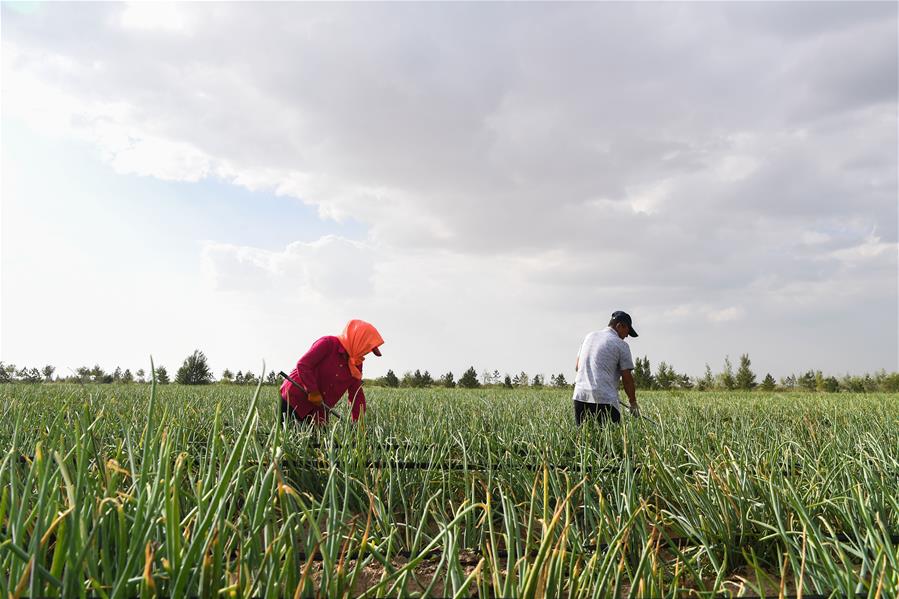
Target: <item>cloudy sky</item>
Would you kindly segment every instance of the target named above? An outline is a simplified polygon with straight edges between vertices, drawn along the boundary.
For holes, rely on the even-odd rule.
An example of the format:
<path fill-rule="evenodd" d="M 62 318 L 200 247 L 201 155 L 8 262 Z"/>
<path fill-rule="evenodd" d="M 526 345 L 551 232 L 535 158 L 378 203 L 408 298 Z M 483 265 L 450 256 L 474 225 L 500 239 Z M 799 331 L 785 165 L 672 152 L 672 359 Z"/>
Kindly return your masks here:
<path fill-rule="evenodd" d="M 695 375 L 749 352 L 756 371 L 781 376 L 815 367 L 836 374 L 897 369 L 897 7 L 896 3 L 498 4 L 82 4 L 2 3 L 2 272 L 0 360 L 28 366 L 56 365 L 60 375 L 81 365 L 147 367 L 150 355 L 172 370 L 196 347 L 206 352 L 214 369 L 288 369 L 318 336 L 338 333 L 349 317 L 376 323 L 386 340 L 383 358 L 366 361 L 369 376 L 418 368 L 459 374 L 467 368 L 573 376 L 573 362 L 585 332 L 603 327 L 613 309 L 629 310 L 641 337 L 630 341 L 633 353 Z"/>

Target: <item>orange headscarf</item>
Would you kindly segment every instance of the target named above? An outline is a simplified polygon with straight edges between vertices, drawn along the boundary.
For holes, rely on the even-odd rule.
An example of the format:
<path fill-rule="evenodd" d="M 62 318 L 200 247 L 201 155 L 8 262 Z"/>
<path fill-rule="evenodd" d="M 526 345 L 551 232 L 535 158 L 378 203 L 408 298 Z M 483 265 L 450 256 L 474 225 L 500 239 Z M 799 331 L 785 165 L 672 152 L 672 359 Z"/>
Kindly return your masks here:
<path fill-rule="evenodd" d="M 338 336 L 339 341 L 349 355 L 349 366 L 352 376 L 358 379 L 362 378 L 360 367 L 364 359 L 364 355 L 385 342 L 374 326 L 364 321 L 355 319 L 348 322 L 342 334 Z"/>

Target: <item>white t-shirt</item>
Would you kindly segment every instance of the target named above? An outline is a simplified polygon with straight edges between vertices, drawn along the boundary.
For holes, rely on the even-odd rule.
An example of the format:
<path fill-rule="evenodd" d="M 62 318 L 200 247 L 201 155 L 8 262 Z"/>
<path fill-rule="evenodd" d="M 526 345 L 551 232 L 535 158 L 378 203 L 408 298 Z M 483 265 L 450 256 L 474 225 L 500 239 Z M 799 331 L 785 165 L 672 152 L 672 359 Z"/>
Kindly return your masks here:
<path fill-rule="evenodd" d="M 620 410 L 618 391 L 619 379 L 623 370 L 632 370 L 634 366 L 629 346 L 610 326 L 602 330 L 589 333 L 586 337 L 578 355 L 579 366 L 575 379 L 573 400 L 586 403 L 610 404 Z"/>

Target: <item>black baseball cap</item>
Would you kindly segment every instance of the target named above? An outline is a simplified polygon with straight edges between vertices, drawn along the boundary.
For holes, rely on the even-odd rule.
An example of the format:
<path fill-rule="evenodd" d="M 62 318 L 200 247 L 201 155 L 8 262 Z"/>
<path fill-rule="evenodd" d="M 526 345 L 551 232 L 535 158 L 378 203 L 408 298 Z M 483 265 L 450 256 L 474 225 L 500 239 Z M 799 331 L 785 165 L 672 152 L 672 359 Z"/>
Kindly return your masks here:
<path fill-rule="evenodd" d="M 638 334 L 633 327 L 632 323 L 632 319 L 630 315 L 625 312 L 621 311 L 615 311 L 611 316 L 611 321 L 618 323 L 623 323 L 629 326 L 629 336 L 634 337 L 638 337 Z"/>

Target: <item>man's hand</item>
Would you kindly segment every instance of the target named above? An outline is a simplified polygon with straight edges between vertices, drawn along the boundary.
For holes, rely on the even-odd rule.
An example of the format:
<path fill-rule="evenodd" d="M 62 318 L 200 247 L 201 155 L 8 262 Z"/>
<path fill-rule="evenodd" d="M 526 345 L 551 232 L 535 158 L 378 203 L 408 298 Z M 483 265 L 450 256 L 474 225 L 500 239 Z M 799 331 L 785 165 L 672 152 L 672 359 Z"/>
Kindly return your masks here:
<path fill-rule="evenodd" d="M 640 412 L 639 405 L 635 402 L 631 402 L 629 409 L 632 415 L 636 417 L 640 417 Z"/>
<path fill-rule="evenodd" d="M 313 392 L 308 394 L 308 398 L 309 402 L 313 404 L 316 407 L 320 407 L 322 403 L 322 396 L 320 392 Z"/>

